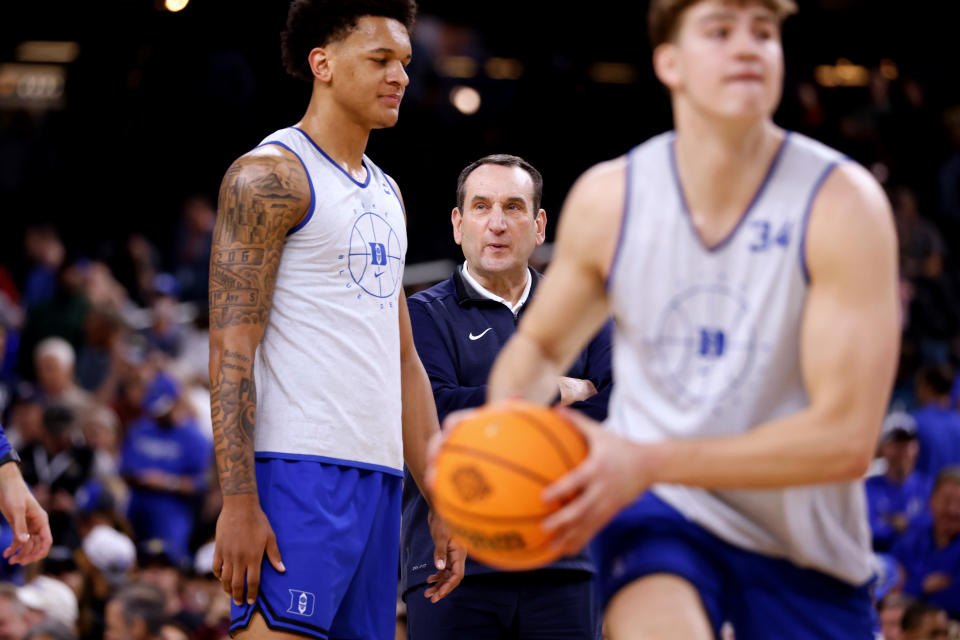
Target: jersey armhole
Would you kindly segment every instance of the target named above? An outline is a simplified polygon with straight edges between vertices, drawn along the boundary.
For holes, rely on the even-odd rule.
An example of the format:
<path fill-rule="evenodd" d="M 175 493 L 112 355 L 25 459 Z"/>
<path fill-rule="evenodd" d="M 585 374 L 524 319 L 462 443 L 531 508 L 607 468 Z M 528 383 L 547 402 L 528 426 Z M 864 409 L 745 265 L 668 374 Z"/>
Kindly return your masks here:
<path fill-rule="evenodd" d="M 842 164 L 844 160 L 836 160 L 829 163 L 822 171 L 814 183 L 807 201 L 804 210 L 801 220 L 799 254 L 799 261 L 802 275 L 805 283 L 809 285 L 810 281 L 810 276 L 806 256 L 806 248 L 807 244 L 806 240 L 810 217 L 815 200 L 827 178 L 831 175 L 834 169 Z"/>
<path fill-rule="evenodd" d="M 625 181 L 624 202 L 617 243 L 612 258 L 609 268 L 605 284 L 606 292 L 610 293 L 613 283 L 615 271 L 618 265 L 627 229 L 627 224 L 632 192 L 633 160 L 634 153 L 631 151 L 626 154 Z"/>
<path fill-rule="evenodd" d="M 382 169 L 378 165 L 377 169 L 381 174 L 390 190 L 396 198 L 401 207 L 401 211 L 405 218 L 406 214 L 405 209 L 403 202 L 400 197 L 393 185 L 393 182 Z"/>
<path fill-rule="evenodd" d="M 294 227 L 289 230 L 286 234 L 288 237 L 301 229 L 310 221 L 314 213 L 316 200 L 313 182 L 309 172 L 302 158 L 294 150 L 284 143 L 279 141 L 270 141 L 262 144 L 257 147 L 258 148 L 268 145 L 274 145 L 282 147 L 295 156 L 300 163 L 306 176 L 310 191 L 310 205 L 307 213 L 301 221 Z"/>

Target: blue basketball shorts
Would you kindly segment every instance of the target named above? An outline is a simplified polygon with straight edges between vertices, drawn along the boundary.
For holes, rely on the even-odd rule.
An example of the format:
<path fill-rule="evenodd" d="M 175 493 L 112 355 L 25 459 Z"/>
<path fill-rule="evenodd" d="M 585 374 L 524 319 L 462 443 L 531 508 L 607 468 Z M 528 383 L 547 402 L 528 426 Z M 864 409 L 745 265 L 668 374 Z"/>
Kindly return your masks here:
<path fill-rule="evenodd" d="M 785 560 L 745 550 L 727 543 L 685 517 L 650 491 L 619 514 L 593 541 L 594 558 L 597 563 L 600 594 L 604 608 L 620 588 L 644 576 L 665 573 L 685 579 L 697 589 L 709 620 L 717 636 L 725 620 L 733 625 L 737 640 L 749 640 L 775 638 L 779 640 L 818 640 L 826 638 L 842 638 L 846 640 L 874 640 L 874 617 L 869 584 L 857 587 L 818 571 L 801 568 Z"/>
<path fill-rule="evenodd" d="M 401 476 L 373 470 L 312 461 L 265 458 L 256 460 L 256 476 L 261 506 L 274 530 L 286 572 L 278 573 L 264 554 L 258 598 L 254 604 L 231 605 L 231 634 L 247 627 L 254 612 L 259 612 L 270 629 L 325 640 L 393 640 L 395 635 L 396 599 L 399 558 Z"/>

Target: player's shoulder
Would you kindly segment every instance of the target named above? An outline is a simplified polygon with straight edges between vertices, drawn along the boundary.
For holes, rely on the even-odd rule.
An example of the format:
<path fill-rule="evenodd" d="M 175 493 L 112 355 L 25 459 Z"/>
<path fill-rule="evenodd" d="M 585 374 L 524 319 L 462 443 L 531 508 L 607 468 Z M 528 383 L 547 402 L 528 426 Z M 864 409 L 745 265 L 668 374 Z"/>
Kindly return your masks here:
<path fill-rule="evenodd" d="M 669 162 L 670 147 L 676 135 L 672 130 L 652 137 L 632 148 L 622 155 L 594 165 L 585 172 L 574 186 L 583 195 L 590 198 L 598 198 L 622 202 L 628 182 L 638 182 L 638 187 L 647 183 L 647 178 L 654 174 L 663 173 L 664 162 Z"/>
<path fill-rule="evenodd" d="M 267 143 L 254 148 L 237 158 L 231 165 L 231 169 L 250 175 L 267 174 L 279 170 L 301 174 L 306 180 L 306 173 L 301 162 L 295 153 L 283 146 Z"/>
<path fill-rule="evenodd" d="M 895 237 L 892 210 L 883 188 L 869 171 L 858 163 L 847 158 L 836 163 L 823 178 L 822 184 L 811 205 L 810 218 L 810 233 L 816 235 L 830 235 L 838 239 L 855 236 L 864 241 L 891 242 Z"/>
<path fill-rule="evenodd" d="M 266 144 L 252 149 L 235 160 L 225 173 L 221 186 L 221 194 L 226 190 L 232 190 L 242 197 L 248 195 L 282 198 L 290 211 L 302 213 L 311 203 L 312 199 L 310 180 L 302 164 L 296 155 L 287 149 L 278 145 Z"/>
<path fill-rule="evenodd" d="M 880 267 L 895 263 L 897 241 L 891 208 L 884 189 L 867 169 L 852 160 L 846 159 L 828 166 L 816 195 L 811 203 L 807 231 L 806 263 L 810 273 L 829 271 L 842 264 L 848 265 L 860 261 Z"/>

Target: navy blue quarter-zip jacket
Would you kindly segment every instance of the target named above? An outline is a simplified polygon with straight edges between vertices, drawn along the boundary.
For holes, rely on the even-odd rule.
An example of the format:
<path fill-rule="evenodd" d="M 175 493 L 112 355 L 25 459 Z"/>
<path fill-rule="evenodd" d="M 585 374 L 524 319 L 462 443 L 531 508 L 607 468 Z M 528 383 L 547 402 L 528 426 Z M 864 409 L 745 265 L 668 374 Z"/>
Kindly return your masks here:
<path fill-rule="evenodd" d="M 484 297 L 463 279 L 459 265 L 450 278 L 407 299 L 417 352 L 429 376 L 440 420 L 453 411 L 483 405 L 486 397 L 486 383 L 495 358 L 513 333 L 542 276 L 531 268 L 531 290 L 527 301 L 516 316 L 503 304 Z M 403 513 L 401 547 L 401 588 L 404 595 L 410 590 L 426 583 L 427 577 L 436 571 L 433 565 L 433 545 L 427 521 L 428 508 L 409 472 L 405 471 L 402 505 Z M 612 385 L 611 360 L 612 322 L 608 321 L 574 363 L 566 376 L 591 380 L 599 393 L 585 401 L 571 406 L 598 420 L 605 419 Z M 593 572 L 593 566 L 585 550 L 578 555 L 563 558 L 545 568 Z M 466 575 L 489 573 L 498 571 L 467 558 Z"/>

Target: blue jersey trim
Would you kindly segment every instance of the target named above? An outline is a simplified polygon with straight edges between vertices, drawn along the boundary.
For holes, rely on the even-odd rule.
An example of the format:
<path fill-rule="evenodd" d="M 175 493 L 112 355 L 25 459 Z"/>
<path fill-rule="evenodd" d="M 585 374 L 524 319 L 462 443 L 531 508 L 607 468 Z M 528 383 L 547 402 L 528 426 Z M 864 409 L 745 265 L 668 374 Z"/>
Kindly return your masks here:
<path fill-rule="evenodd" d="M 634 151 L 632 150 L 626 154 L 626 166 L 624 202 L 617 243 L 606 279 L 605 288 L 609 292 L 613 282 L 613 277 L 625 239 L 628 213 L 630 209 L 630 201 L 632 193 L 631 184 L 631 179 L 633 163 L 632 156 Z"/>
<path fill-rule="evenodd" d="M 365 188 L 369 185 L 371 177 L 371 169 L 365 162 L 361 161 L 367 173 L 365 181 L 362 183 L 353 178 L 346 170 L 337 163 L 303 130 L 297 127 L 290 127 L 294 130 L 297 131 L 304 136 L 325 159 L 355 184 L 361 188 Z"/>
<path fill-rule="evenodd" d="M 720 250 L 728 244 L 735 236 L 764 192 L 768 184 L 771 180 L 787 146 L 791 132 L 787 130 L 761 184 L 734 227 L 717 244 L 710 246 L 706 244 L 694 223 L 679 176 L 677 165 L 675 147 L 676 137 L 670 143 L 670 163 L 674 180 L 683 211 L 694 235 L 704 250 L 712 253 Z"/>
<path fill-rule="evenodd" d="M 799 247 L 799 258 L 802 274 L 805 282 L 809 284 L 810 280 L 810 276 L 806 259 L 806 241 L 808 225 L 813 203 L 823 184 L 835 168 L 842 163 L 839 161 L 834 161 L 827 165 L 815 182 L 807 201 L 801 220 L 801 237 Z"/>
<path fill-rule="evenodd" d="M 401 212 L 405 215 L 405 208 L 402 200 L 394 187 L 392 182 L 382 169 L 378 168 L 379 170 L 389 188 L 398 201 L 401 207 Z"/>
<path fill-rule="evenodd" d="M 314 214 L 316 200 L 313 182 L 308 169 L 302 158 L 291 148 L 282 142 L 276 141 L 268 141 L 258 146 L 257 148 L 268 145 L 276 145 L 285 149 L 295 156 L 301 164 L 306 175 L 310 190 L 310 207 L 307 214 L 301 222 L 287 232 L 288 236 L 302 229 L 310 220 Z"/>
<path fill-rule="evenodd" d="M 403 478 L 403 470 L 376 464 L 317 455 L 267 451 L 255 451 L 255 459 L 280 459 L 306 461 L 343 466 L 353 467 L 380 472 Z"/>
<path fill-rule="evenodd" d="M 256 603 L 252 606 L 246 605 L 247 611 L 239 618 L 231 621 L 229 627 L 231 634 L 248 628 L 254 613 L 259 612 L 267 627 L 272 631 L 283 632 L 314 639 L 323 640 L 329 640 L 329 632 L 321 627 L 304 622 L 292 620 L 276 615 L 269 602 L 259 593 Z"/>

